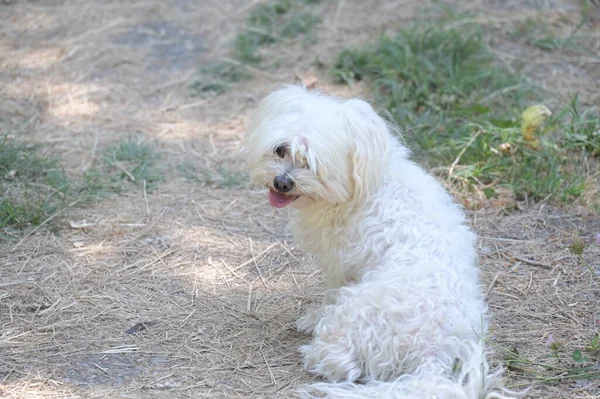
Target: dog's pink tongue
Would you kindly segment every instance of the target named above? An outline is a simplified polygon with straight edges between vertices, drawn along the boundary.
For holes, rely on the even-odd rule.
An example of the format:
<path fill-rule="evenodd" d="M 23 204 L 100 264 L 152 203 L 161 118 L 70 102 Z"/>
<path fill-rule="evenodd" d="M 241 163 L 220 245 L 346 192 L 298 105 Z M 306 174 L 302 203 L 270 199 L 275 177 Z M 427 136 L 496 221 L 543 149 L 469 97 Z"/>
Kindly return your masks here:
<path fill-rule="evenodd" d="M 288 196 L 278 192 L 270 191 L 269 194 L 269 201 L 271 205 L 278 208 L 282 208 L 288 205 L 292 202 L 293 202 L 294 198 L 293 196 Z"/>

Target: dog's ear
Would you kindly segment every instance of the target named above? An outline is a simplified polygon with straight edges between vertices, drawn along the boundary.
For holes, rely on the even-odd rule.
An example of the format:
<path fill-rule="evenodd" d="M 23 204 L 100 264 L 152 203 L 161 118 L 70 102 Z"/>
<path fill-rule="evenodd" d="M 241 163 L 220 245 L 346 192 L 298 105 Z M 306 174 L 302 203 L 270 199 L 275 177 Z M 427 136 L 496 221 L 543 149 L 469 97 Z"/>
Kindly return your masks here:
<path fill-rule="evenodd" d="M 347 132 L 351 141 L 350 148 L 353 188 L 353 199 L 359 199 L 369 195 L 370 191 L 377 187 L 381 181 L 385 166 L 389 159 L 389 154 L 393 143 L 386 123 L 372 108 L 369 104 L 361 100 L 354 99 L 344 102 L 342 106 Z"/>

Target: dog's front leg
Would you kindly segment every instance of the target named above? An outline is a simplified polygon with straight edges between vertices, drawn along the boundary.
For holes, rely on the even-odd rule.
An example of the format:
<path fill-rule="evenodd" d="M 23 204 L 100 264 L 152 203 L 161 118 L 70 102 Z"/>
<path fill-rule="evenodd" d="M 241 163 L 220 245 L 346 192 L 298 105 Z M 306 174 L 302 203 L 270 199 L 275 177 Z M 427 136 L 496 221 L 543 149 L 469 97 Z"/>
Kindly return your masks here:
<path fill-rule="evenodd" d="M 328 305 L 335 303 L 337 295 L 337 290 L 333 289 L 328 289 L 326 292 L 324 297 L 320 306 L 309 310 L 306 314 L 298 319 L 296 323 L 297 330 L 304 333 L 311 334 L 314 330 L 316 326 L 323 316 L 325 307 Z"/>
<path fill-rule="evenodd" d="M 304 368 L 308 371 L 334 381 L 356 381 L 364 373 L 358 357 L 361 352 L 361 345 L 368 345 L 360 336 L 360 320 L 355 316 L 360 303 L 345 298 L 341 301 L 338 297 L 337 303 L 326 306 L 322 311 L 322 315 L 313 332 L 313 338 L 309 344 L 302 346 L 300 350 L 304 358 Z"/>

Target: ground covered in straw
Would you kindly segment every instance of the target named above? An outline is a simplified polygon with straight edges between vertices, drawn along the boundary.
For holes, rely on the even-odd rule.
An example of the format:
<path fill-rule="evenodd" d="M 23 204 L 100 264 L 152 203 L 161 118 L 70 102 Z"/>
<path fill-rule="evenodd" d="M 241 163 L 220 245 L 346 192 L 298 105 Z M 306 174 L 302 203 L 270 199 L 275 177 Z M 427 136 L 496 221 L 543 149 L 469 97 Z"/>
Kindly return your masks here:
<path fill-rule="evenodd" d="M 302 22 L 280 32 L 288 37 L 261 49 L 262 64 L 240 64 L 231 48 L 259 1 L 225 0 L 188 0 L 123 2 L 11 0 L 0 5 L 0 134 L 10 139 L 40 145 L 40 154 L 57 158 L 76 191 L 61 208 L 44 216 L 39 223 L 0 236 L 0 397 L 15 398 L 289 397 L 297 385 L 316 380 L 302 370 L 297 347 L 309 339 L 293 330 L 296 318 L 321 299 L 322 279 L 311 258 L 297 248 L 285 229 L 286 212 L 272 210 L 262 189 L 248 186 L 238 151 L 248 113 L 262 96 L 283 83 L 303 81 L 339 95 L 370 95 L 362 82 L 352 86 L 334 85 L 328 70 L 337 54 L 348 46 L 362 45 L 382 34 L 449 11 L 449 5 L 496 29 L 489 43 L 502 64 L 518 68 L 537 84 L 556 94 L 552 102 L 579 90 L 584 105 L 598 104 L 598 91 L 590 83 L 600 81 L 597 53 L 553 53 L 516 39 L 511 32 L 531 19 L 549 21 L 554 29 L 574 30 L 588 1 L 476 1 L 472 2 L 384 1 L 306 1 L 304 6 L 321 21 L 306 34 Z M 495 320 L 490 338 L 499 360 L 508 366 L 509 383 L 518 388 L 535 384 L 528 397 L 561 398 L 600 398 L 597 355 L 593 340 L 600 327 L 600 284 L 591 272 L 598 271 L 600 218 L 587 207 L 516 201 L 479 203 L 468 214 L 479 236 L 483 282 Z M 249 76 L 213 73 L 224 62 L 242 68 Z M 600 14 L 587 10 L 586 18 L 600 20 Z M 472 204 L 468 196 L 457 200 Z"/>

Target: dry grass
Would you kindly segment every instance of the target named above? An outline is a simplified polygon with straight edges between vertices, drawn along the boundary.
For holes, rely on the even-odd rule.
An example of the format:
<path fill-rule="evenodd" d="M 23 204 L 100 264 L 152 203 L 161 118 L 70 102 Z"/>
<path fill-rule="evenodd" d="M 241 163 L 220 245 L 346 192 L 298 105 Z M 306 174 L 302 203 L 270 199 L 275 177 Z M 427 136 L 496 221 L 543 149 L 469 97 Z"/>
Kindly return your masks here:
<path fill-rule="evenodd" d="M 267 232 L 282 230 L 281 222 L 257 229 L 258 223 L 248 220 L 246 200 L 257 197 L 256 193 L 244 191 L 230 195 L 224 208 L 219 196 L 207 189 L 193 194 L 204 199 L 200 204 L 189 204 L 188 192 L 155 197 L 150 201 L 150 218 L 146 217 L 145 204 L 137 198 L 124 197 L 112 203 L 129 216 L 113 220 L 87 216 L 85 228 L 71 229 L 58 238 L 35 236 L 3 257 L 3 288 L 3 314 L 9 326 L 2 335 L 3 360 L 6 364 L 4 392 L 11 397 L 21 397 L 23 386 L 13 383 L 41 375 L 48 379 L 43 387 L 59 384 L 86 396 L 99 388 L 114 394 L 122 391 L 159 396 L 167 390 L 173 397 L 194 396 L 199 392 L 232 397 L 250 391 L 259 396 L 270 394 L 308 378 L 299 372 L 299 359 L 289 345 L 297 346 L 304 339 L 292 329 L 294 320 L 314 298 L 315 273 L 303 266 L 311 261 L 291 245 L 284 236 Z M 260 220 L 269 220 L 268 210 L 263 207 L 252 216 Z M 148 328 L 128 335 L 125 331 L 143 322 Z"/>
<path fill-rule="evenodd" d="M 243 170 L 237 152 L 247 113 L 260 97 L 277 85 L 317 74 L 318 86 L 346 96 L 360 93 L 363 87 L 333 87 L 316 64 L 329 61 L 347 45 L 364 43 L 382 31 L 408 24 L 428 8 L 428 3 L 407 1 L 325 1 L 315 6 L 323 22 L 316 30 L 318 41 L 307 46 L 298 40 L 265 51 L 280 67 L 273 71 L 252 70 L 255 78 L 214 99 L 189 97 L 188 88 L 200 65 L 228 59 L 231 43 L 255 1 L 144 1 L 134 3 L 18 1 L 0 5 L 3 21 L 0 32 L 0 131 L 23 131 L 23 140 L 40 143 L 61 159 L 71 177 L 102 164 L 103 151 L 127 137 L 138 134 L 159 153 L 162 179 L 152 191 L 131 183 L 123 191 L 71 209 L 47 222 L 59 234 L 51 234 L 44 226 L 21 241 L 0 241 L 0 397 L 12 398 L 289 397 L 295 386 L 315 379 L 302 371 L 296 348 L 308 338 L 293 331 L 294 320 L 320 298 L 321 278 L 310 258 L 296 248 L 284 229 L 286 213 L 271 210 L 262 192 L 242 186 L 225 189 L 190 182 L 177 169 L 185 161 L 201 169 Z M 598 286 L 566 250 L 575 231 L 587 241 L 600 229 L 600 222 L 586 211 L 562 211 L 546 206 L 526 207 L 512 212 L 486 208 L 472 213 L 473 224 L 481 236 L 482 266 L 490 304 L 496 316 L 492 341 L 537 360 L 550 354 L 545 342 L 549 334 L 573 348 L 586 345 L 598 326 Z M 557 59 L 524 68 L 554 91 L 582 87 L 589 103 L 598 93 L 584 83 L 598 76 L 597 64 Z M 595 397 L 598 388 L 578 381 L 558 381 L 535 386 L 531 398 Z M 529 49 L 498 35 L 495 49 L 509 65 Z M 512 18 L 511 1 L 488 9 L 487 19 L 501 21 Z M 557 12 L 571 17 L 576 3 L 561 1 Z M 592 265 L 600 253 L 591 245 L 584 255 Z M 552 64 L 562 80 L 548 73 L 537 72 Z M 472 11 L 487 6 L 482 2 L 468 2 Z M 511 371 L 512 383 L 529 382 Z M 520 257 L 546 266 L 521 262 Z M 537 9 L 525 7 L 529 16 Z M 134 326 L 137 334 L 125 333 Z"/>
<path fill-rule="evenodd" d="M 557 366 L 549 342 L 553 340 L 563 345 L 562 364 L 566 369 L 573 363 L 572 352 L 576 349 L 585 350 L 598 330 L 598 303 L 600 292 L 598 281 L 568 248 L 578 236 L 586 243 L 584 258 L 597 269 L 600 246 L 594 244 L 594 234 L 600 230 L 600 221 L 595 215 L 583 210 L 569 212 L 542 205 L 509 214 L 501 210 L 480 211 L 473 214 L 473 225 L 480 235 L 480 247 L 481 261 L 490 307 L 494 315 L 494 324 L 491 339 L 498 355 L 508 359 L 515 350 L 525 359 L 531 362 Z M 525 362 L 514 366 L 509 372 L 513 384 L 522 388 L 533 381 L 537 383 L 530 393 L 530 397 L 564 397 L 566 390 L 570 390 L 570 397 L 592 398 L 600 387 L 598 376 L 589 380 L 575 377 L 557 378 L 551 382 L 543 381 L 562 374 L 555 370 L 539 369 Z"/>

